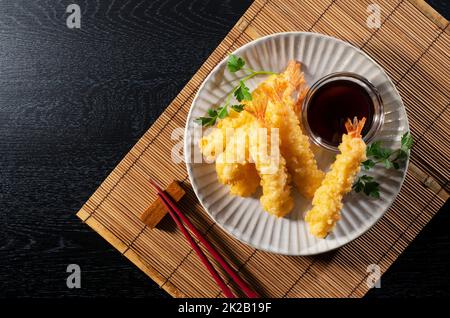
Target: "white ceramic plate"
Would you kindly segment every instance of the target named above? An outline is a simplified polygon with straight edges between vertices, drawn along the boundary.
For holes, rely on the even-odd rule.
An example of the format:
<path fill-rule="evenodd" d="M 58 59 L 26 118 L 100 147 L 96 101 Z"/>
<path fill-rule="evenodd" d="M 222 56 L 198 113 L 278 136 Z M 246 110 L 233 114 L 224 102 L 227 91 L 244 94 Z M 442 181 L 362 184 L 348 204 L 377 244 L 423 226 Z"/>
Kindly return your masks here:
<path fill-rule="evenodd" d="M 373 175 L 380 184 L 381 199 L 371 199 L 362 194 L 350 193 L 345 197 L 342 217 L 332 233 L 325 239 L 317 239 L 310 235 L 303 219 L 311 204 L 293 191 L 296 204 L 290 215 L 284 218 L 277 218 L 265 212 L 259 202 L 260 192 L 250 198 L 243 198 L 230 195 L 228 187 L 218 183 L 214 164 L 200 163 L 190 163 L 190 158 L 201 156 L 193 133 L 196 126 L 194 119 L 204 115 L 207 109 L 221 103 L 237 79 L 243 73 L 232 74 L 226 70 L 226 59 L 218 64 L 200 87 L 191 107 L 186 123 L 184 151 L 190 181 L 199 200 L 208 213 L 219 225 L 236 238 L 256 248 L 280 254 L 295 255 L 308 255 L 322 253 L 339 247 L 355 239 L 369 229 L 385 212 L 395 199 L 400 190 L 408 166 L 397 171 L 385 169 L 381 167 L 373 169 L 368 174 Z M 408 121 L 402 101 L 394 85 L 380 66 L 362 51 L 347 43 L 332 37 L 313 33 L 294 32 L 270 35 L 247 44 L 233 53 L 244 58 L 250 68 L 257 70 L 283 71 L 290 59 L 301 61 L 307 83 L 311 86 L 317 80 L 330 73 L 341 71 L 353 72 L 362 75 L 375 85 L 379 91 L 384 103 L 385 119 L 383 127 L 375 140 L 382 140 L 387 147 L 399 147 L 401 137 L 408 129 Z M 334 154 L 315 148 L 315 154 L 320 168 L 326 171 L 335 158 Z M 247 83 L 251 90 L 266 77 L 257 77 Z"/>

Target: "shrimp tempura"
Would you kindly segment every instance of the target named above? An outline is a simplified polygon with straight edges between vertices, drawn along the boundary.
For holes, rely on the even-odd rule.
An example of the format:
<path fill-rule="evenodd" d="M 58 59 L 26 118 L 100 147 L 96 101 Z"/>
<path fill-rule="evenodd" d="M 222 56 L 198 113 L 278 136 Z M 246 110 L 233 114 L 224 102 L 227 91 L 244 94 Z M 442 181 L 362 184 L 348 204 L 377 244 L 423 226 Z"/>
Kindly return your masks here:
<path fill-rule="evenodd" d="M 312 153 L 309 149 L 308 139 L 302 134 L 299 119 L 300 113 L 297 107 L 306 89 L 306 83 L 298 62 L 291 60 L 283 73 L 271 75 L 252 92 L 252 99 L 241 101 L 245 108 L 241 113 L 230 109 L 229 116 L 219 121 L 216 129 L 209 135 L 201 139 L 200 148 L 203 156 L 212 161 L 216 160 L 216 170 L 219 182 L 230 186 L 230 193 L 241 196 L 248 196 L 254 193 L 260 183 L 263 191 L 261 202 L 264 209 L 271 214 L 281 217 L 289 213 L 293 207 L 293 201 L 290 184 L 292 172 L 297 187 L 304 196 L 311 197 L 315 190 L 319 186 L 323 176 L 322 172 L 318 169 Z M 242 145 L 242 137 L 246 142 L 243 160 L 233 160 L 239 151 L 236 147 Z M 275 135 L 271 133 L 271 128 L 277 128 L 280 133 L 279 144 L 271 143 L 270 139 Z M 266 148 L 266 153 L 261 152 L 261 146 Z M 269 88 L 272 92 L 272 97 L 267 94 Z M 260 139 L 260 133 L 264 138 Z"/>
<path fill-rule="evenodd" d="M 265 88 L 267 95 L 271 98 L 266 111 L 266 119 L 270 124 L 271 127 L 279 128 L 281 143 L 281 152 L 284 158 L 286 158 L 288 170 L 291 174 L 295 185 L 300 194 L 307 198 L 312 198 L 315 192 L 319 187 L 323 179 L 324 174 L 318 167 L 307 136 L 301 130 L 298 117 L 294 114 L 293 102 L 288 99 L 280 100 L 277 93 L 277 84 L 275 88 L 269 87 Z"/>
<path fill-rule="evenodd" d="M 224 151 L 232 158 L 236 155 L 235 152 L 237 136 L 235 136 L 235 132 L 245 134 L 249 123 L 254 119 L 252 115 L 245 111 L 239 112 L 230 109 L 229 116 L 219 121 L 217 127 L 208 135 L 202 138 L 199 143 L 200 149 L 205 158 L 210 161 L 216 160 L 216 170 L 219 182 L 230 186 L 230 193 L 235 195 L 244 196 L 249 196 L 255 192 L 259 184 L 260 180 L 253 163 L 248 162 L 248 155 L 240 162 L 234 162 L 227 160 Z M 226 139 L 231 137 L 231 142 Z M 248 153 L 248 149 L 245 151 Z"/>
<path fill-rule="evenodd" d="M 231 132 L 235 129 L 239 128 L 250 120 L 251 115 L 245 112 L 237 112 L 231 109 L 229 110 L 229 116 L 219 121 L 217 128 L 213 128 L 213 131 L 209 134 L 201 139 L 199 143 L 200 150 L 207 160 L 211 161 L 215 160 L 218 155 L 223 152 L 226 146 L 227 130 L 229 128 Z"/>
<path fill-rule="evenodd" d="M 249 163 L 248 130 L 249 124 L 245 124 L 245 125 L 237 129 L 235 133 L 227 143 L 225 151 L 217 156 L 216 165 L 216 170 L 219 182 L 230 186 L 230 193 L 236 195 L 244 197 L 252 195 L 256 190 L 260 182 L 260 178 L 256 170 L 254 163 Z"/>
<path fill-rule="evenodd" d="M 340 211 L 342 207 L 342 199 L 344 195 L 351 191 L 352 185 L 356 176 L 360 170 L 360 166 L 362 161 L 366 160 L 366 145 L 362 139 L 361 132 L 365 123 L 365 118 L 359 121 L 355 118 L 352 123 L 349 118 L 346 124 L 347 134 L 342 135 L 342 141 L 339 146 L 340 154 L 337 155 L 335 161 L 326 175 L 321 185 L 315 193 L 312 203 L 312 209 L 307 212 L 305 220 L 309 225 L 310 233 L 319 238 L 324 238 L 332 230 L 336 223 L 340 218 Z"/>
<path fill-rule="evenodd" d="M 265 211 L 278 217 L 282 217 L 288 214 L 292 210 L 294 203 L 292 196 L 291 197 L 290 176 L 286 167 L 286 161 L 281 154 L 279 150 L 279 145 L 272 147 L 270 128 L 265 125 L 265 114 L 268 100 L 266 95 L 258 93 L 253 95 L 253 100 L 249 108 L 253 113 L 257 119 L 250 128 L 249 133 L 249 152 L 255 164 L 256 169 L 261 179 L 261 184 L 263 192 L 260 201 Z"/>
<path fill-rule="evenodd" d="M 282 217 L 288 214 L 292 209 L 294 204 L 293 199 L 291 196 L 291 188 L 289 184 L 290 176 L 286 167 L 286 161 L 280 153 L 275 160 L 270 154 L 265 159 L 260 152 L 260 143 L 258 140 L 262 130 L 258 130 L 263 127 L 256 125 L 250 130 L 250 153 L 255 163 L 256 169 L 261 179 L 261 184 L 263 192 L 260 201 L 265 211 L 278 217 Z M 267 133 L 267 140 L 270 140 L 270 133 Z"/>

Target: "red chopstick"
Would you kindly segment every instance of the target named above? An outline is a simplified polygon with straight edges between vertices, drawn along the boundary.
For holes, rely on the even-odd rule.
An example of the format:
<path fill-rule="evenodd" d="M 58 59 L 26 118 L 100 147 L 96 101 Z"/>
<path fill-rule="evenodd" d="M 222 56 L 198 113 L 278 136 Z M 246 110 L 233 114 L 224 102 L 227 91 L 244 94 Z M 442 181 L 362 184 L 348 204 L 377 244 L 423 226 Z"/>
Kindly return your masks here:
<path fill-rule="evenodd" d="M 217 273 L 214 268 L 210 269 L 207 264 L 212 267 L 206 257 L 192 238 L 178 218 L 178 216 L 181 220 L 205 247 L 219 264 L 236 283 L 249 298 L 259 298 L 260 296 L 248 286 L 234 270 L 223 258 L 207 240 L 184 215 L 178 208 L 169 195 L 167 195 L 153 180 L 149 180 L 151 184 L 155 187 L 162 202 L 169 211 L 170 214 L 192 246 L 199 256 L 202 261 L 208 269 L 213 277 L 224 292 L 227 297 L 229 297 L 225 291 L 229 288 L 225 285 L 226 289 L 222 288 L 221 284 L 223 281 Z M 232 297 L 234 297 L 230 290 Z M 201 255 L 197 252 L 200 251 Z"/>
<path fill-rule="evenodd" d="M 195 242 L 186 229 L 182 223 L 170 208 L 168 204 L 166 206 L 168 209 L 171 216 L 175 222 L 199 257 L 210 273 L 213 278 L 222 290 L 227 298 L 235 298 L 234 295 L 226 284 L 206 257 L 203 252 Z M 160 199 L 166 204 L 165 199 L 159 194 Z"/>

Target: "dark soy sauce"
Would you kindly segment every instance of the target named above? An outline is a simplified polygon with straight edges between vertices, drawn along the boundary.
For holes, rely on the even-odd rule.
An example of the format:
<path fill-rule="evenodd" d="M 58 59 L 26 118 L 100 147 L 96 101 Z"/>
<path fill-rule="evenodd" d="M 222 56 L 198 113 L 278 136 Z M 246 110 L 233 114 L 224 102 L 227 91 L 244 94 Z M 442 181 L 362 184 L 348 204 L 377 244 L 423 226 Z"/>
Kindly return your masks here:
<path fill-rule="evenodd" d="M 369 130 L 373 121 L 374 107 L 372 100 L 366 90 L 358 84 L 348 80 L 337 80 L 325 84 L 315 92 L 309 104 L 307 118 L 310 128 L 314 134 L 320 137 L 326 142 L 331 145 L 336 146 L 341 142 L 342 134 L 346 133 L 345 123 L 348 118 L 352 119 L 356 116 L 359 120 L 366 116 L 366 122 L 362 133 L 363 137 Z"/>

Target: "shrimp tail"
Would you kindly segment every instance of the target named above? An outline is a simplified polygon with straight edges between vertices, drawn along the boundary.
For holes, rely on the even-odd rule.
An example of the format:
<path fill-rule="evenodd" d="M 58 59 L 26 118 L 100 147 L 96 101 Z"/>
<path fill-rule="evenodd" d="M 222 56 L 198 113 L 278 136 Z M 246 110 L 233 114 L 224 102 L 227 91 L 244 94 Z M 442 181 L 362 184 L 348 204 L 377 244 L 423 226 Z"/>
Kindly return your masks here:
<path fill-rule="evenodd" d="M 258 88 L 252 92 L 252 101 L 246 101 L 244 102 L 246 111 L 251 114 L 259 121 L 262 123 L 265 123 L 265 114 L 268 100 L 267 96 L 264 95 L 260 88 Z M 263 82 L 260 86 L 265 84 Z"/>
<path fill-rule="evenodd" d="M 357 117 L 355 116 L 353 120 L 353 122 L 348 118 L 346 123 L 345 124 L 346 129 L 349 136 L 353 138 L 362 138 L 361 133 L 365 124 L 366 120 L 365 116 L 360 120 L 358 121 Z"/>

